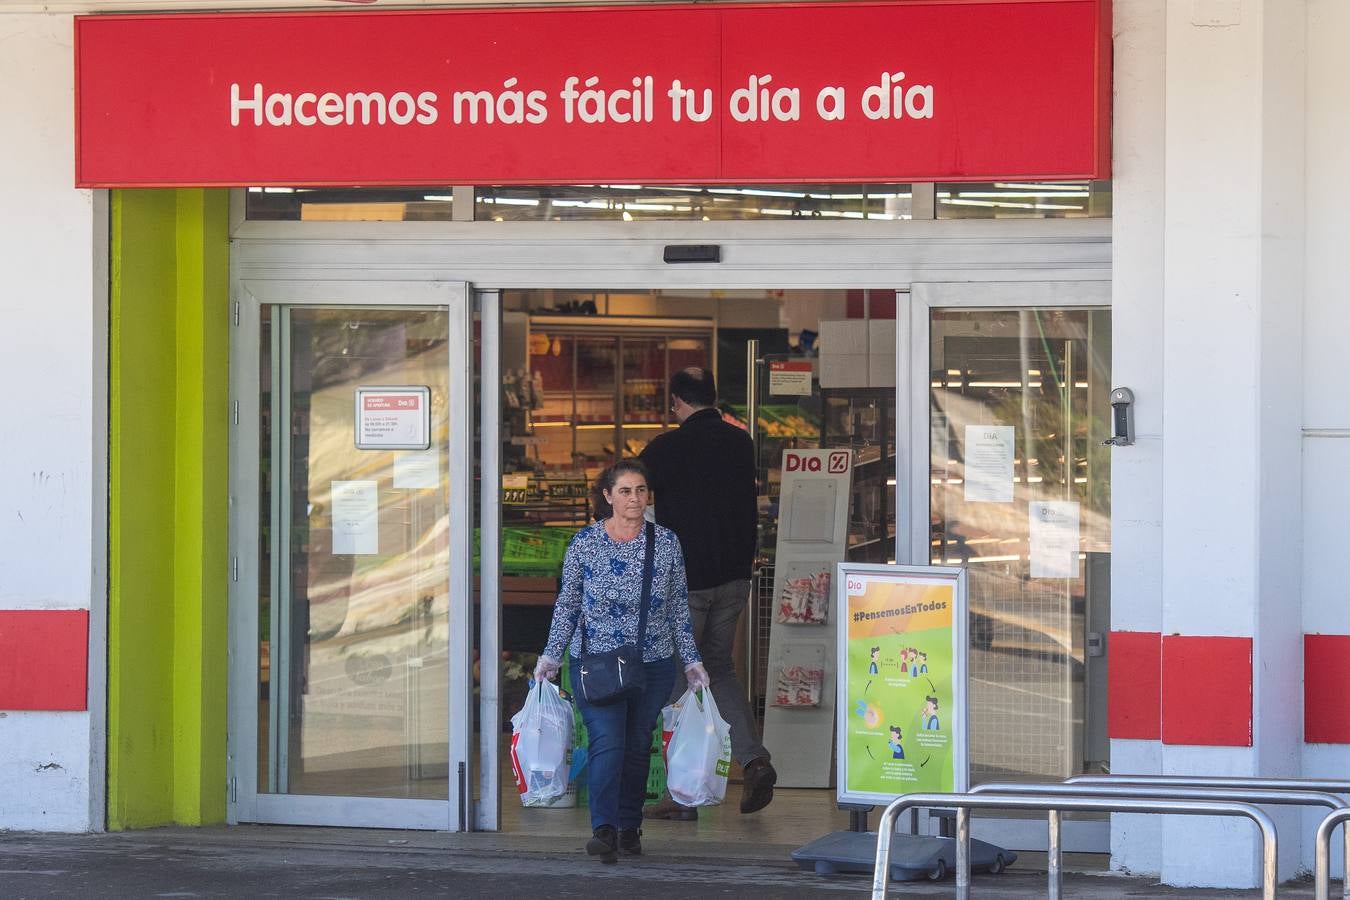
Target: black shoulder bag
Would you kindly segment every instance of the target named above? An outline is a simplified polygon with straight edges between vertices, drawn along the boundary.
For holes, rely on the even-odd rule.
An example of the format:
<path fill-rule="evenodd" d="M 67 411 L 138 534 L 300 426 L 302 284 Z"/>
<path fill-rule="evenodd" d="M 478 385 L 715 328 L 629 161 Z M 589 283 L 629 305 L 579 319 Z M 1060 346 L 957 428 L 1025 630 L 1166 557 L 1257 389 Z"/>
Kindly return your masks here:
<path fill-rule="evenodd" d="M 622 645 L 611 651 L 593 654 L 588 652 L 584 618 L 581 623 L 582 630 L 577 685 L 581 694 L 587 702 L 593 705 L 610 705 L 641 693 L 645 685 L 645 672 L 643 658 L 643 648 L 654 566 L 655 526 L 649 521 L 646 525 L 646 539 L 640 612 L 636 643 Z"/>

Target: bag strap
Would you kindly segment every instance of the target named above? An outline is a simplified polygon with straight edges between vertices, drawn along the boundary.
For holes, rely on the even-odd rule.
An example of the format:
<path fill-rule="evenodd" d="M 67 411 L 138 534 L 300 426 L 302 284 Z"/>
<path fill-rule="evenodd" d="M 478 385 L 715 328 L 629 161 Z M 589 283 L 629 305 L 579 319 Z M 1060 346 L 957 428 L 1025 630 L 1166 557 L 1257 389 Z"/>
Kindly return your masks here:
<path fill-rule="evenodd" d="M 643 581 L 637 638 L 637 644 L 640 654 L 643 649 L 650 597 L 654 578 L 655 524 L 649 521 L 646 524 L 646 542 L 644 550 Z M 580 650 L 583 657 L 587 655 L 587 642 L 584 609 L 579 615 L 578 622 L 581 632 Z M 582 599 L 584 605 L 584 595 Z"/>
<path fill-rule="evenodd" d="M 646 543 L 644 557 L 643 586 L 642 590 L 637 639 L 637 645 L 640 656 L 643 651 L 649 604 L 654 574 L 655 524 L 649 521 L 646 525 Z"/>

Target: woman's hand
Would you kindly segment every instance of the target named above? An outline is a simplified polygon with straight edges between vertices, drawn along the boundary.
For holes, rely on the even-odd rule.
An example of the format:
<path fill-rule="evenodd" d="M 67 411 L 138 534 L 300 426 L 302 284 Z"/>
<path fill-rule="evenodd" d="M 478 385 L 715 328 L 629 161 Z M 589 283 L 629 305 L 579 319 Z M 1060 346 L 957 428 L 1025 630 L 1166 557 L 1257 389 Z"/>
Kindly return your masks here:
<path fill-rule="evenodd" d="M 707 689 L 710 685 L 710 678 L 705 668 L 701 662 L 694 662 L 685 667 L 685 673 L 687 681 L 690 687 L 694 689 Z"/>
<path fill-rule="evenodd" d="M 541 654 L 538 659 L 534 672 L 534 678 L 536 682 L 541 682 L 545 680 L 554 680 L 560 669 L 560 661 Z"/>

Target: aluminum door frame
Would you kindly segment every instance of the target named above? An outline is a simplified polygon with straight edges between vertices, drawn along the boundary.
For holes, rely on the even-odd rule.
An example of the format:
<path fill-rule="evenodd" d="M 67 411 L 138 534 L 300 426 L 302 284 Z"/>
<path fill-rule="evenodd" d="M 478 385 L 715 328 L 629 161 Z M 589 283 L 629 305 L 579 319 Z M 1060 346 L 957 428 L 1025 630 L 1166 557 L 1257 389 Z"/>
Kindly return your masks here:
<path fill-rule="evenodd" d="M 450 423 L 473 421 L 473 309 L 471 288 L 466 282 L 432 281 L 240 280 L 232 280 L 230 493 L 229 654 L 229 701 L 227 822 L 378 827 L 460 831 L 471 828 L 473 752 L 472 664 L 473 628 L 472 522 L 474 498 L 472 428 L 451 429 L 449 445 L 449 668 L 448 713 L 449 771 L 447 800 L 273 794 L 259 791 L 257 765 L 258 579 L 260 348 L 260 309 L 265 305 L 297 307 L 436 307 L 448 309 L 449 392 L 447 415 Z M 274 542 L 282 536 L 273 528 Z"/>
<path fill-rule="evenodd" d="M 902 458 L 897 458 L 897 480 L 904 478 L 910 493 L 906 519 L 910 522 L 907 561 L 922 565 L 930 558 L 929 529 L 915 525 L 930 522 L 930 419 L 929 414 L 931 313 L 936 309 L 1101 308 L 1111 308 L 1110 280 L 1088 279 L 1079 281 L 955 282 L 911 282 L 906 344 L 905 336 L 898 337 L 897 368 L 897 453 L 909 452 L 908 473 L 901 475 Z M 1044 852 L 1048 841 L 1043 819 L 972 817 L 972 836 L 1013 849 Z M 1110 822 L 1106 820 L 1068 820 L 1063 822 L 1062 845 L 1067 852 L 1110 853 Z M 899 436 L 908 433 L 908 451 L 902 451 Z M 937 820 L 930 820 L 930 833 L 938 832 Z M 901 558 L 900 535 L 897 531 L 897 559 Z M 897 484 L 897 506 L 903 502 Z"/>

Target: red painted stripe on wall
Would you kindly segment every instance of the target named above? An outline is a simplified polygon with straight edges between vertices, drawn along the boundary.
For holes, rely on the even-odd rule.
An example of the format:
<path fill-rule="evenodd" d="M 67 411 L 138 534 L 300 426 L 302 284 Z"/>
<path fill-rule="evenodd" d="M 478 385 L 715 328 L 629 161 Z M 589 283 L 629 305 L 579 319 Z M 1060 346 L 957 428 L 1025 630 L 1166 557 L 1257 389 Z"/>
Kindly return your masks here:
<path fill-rule="evenodd" d="M 88 610 L 0 610 L 0 710 L 74 711 L 87 709 L 88 629 Z"/>
<path fill-rule="evenodd" d="M 1252 746 L 1252 638 L 1168 635 L 1162 638 L 1162 739 L 1164 744 L 1212 746 Z"/>
<path fill-rule="evenodd" d="M 1161 736 L 1161 634 L 1157 632 L 1122 632 L 1110 633 L 1108 647 L 1108 737 L 1115 739 L 1158 740 Z"/>
<path fill-rule="evenodd" d="M 1304 634 L 1304 741 L 1310 743 L 1350 744 L 1350 635 Z"/>

